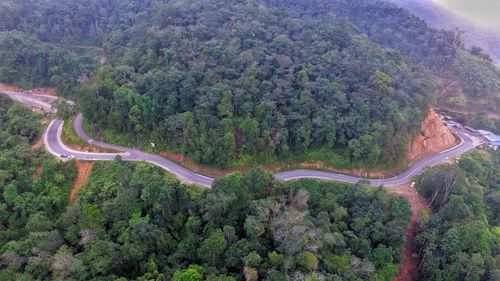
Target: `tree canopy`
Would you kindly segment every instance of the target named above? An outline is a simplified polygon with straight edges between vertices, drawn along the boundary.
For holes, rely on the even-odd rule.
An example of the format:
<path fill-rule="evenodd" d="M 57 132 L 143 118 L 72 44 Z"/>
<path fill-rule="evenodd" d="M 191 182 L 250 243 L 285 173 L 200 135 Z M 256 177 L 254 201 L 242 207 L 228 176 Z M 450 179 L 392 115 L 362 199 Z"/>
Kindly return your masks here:
<path fill-rule="evenodd" d="M 417 233 L 416 239 L 420 254 L 419 271 L 421 280 L 497 280 L 500 276 L 499 266 L 500 254 L 500 216 L 499 204 L 500 184 L 500 155 L 498 151 L 487 152 L 483 151 L 470 153 L 460 158 L 458 165 L 452 165 L 434 168 L 421 175 L 416 184 L 421 195 L 429 201 L 435 213 L 423 223 Z"/>
<path fill-rule="evenodd" d="M 58 162 L 42 152 L 33 151 L 28 142 L 39 135 L 39 117 L 28 110 L 15 105 L 6 97 L 0 96 L 0 175 L 0 280 L 273 280 L 293 279 L 366 280 L 389 280 L 395 274 L 404 243 L 404 231 L 410 219 L 410 206 L 403 198 L 388 195 L 383 189 L 372 189 L 361 184 L 355 186 L 305 180 L 289 183 L 278 181 L 270 174 L 257 169 L 246 175 L 235 173 L 217 181 L 212 189 L 206 190 L 185 186 L 160 169 L 144 163 L 127 163 L 120 160 L 96 163 L 88 181 L 78 193 L 78 202 L 68 205 L 69 192 L 76 174 L 73 162 Z"/>

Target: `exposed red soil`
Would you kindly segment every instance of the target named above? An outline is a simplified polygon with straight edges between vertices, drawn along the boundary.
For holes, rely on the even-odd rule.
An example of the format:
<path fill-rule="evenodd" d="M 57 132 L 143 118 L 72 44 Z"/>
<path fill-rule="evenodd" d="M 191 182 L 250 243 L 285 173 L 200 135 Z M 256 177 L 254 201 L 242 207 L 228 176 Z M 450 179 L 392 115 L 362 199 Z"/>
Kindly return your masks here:
<path fill-rule="evenodd" d="M 398 166 L 393 169 L 382 171 L 369 171 L 362 169 L 343 169 L 335 168 L 321 161 L 315 161 L 313 162 L 305 162 L 289 164 L 274 164 L 266 165 L 265 168 L 273 172 L 278 172 L 286 170 L 298 168 L 309 169 L 314 169 L 343 174 L 345 174 L 359 177 L 374 178 L 382 178 L 397 174 L 400 169 Z"/>
<path fill-rule="evenodd" d="M 315 169 L 338 173 L 346 174 L 360 177 L 375 178 L 381 178 L 391 176 L 396 174 L 401 170 L 400 167 L 385 171 L 368 171 L 361 169 L 337 169 L 321 161 L 316 161 L 314 162 L 305 162 L 289 164 L 284 163 L 263 165 L 262 168 L 274 173 L 294 168 Z M 159 154 L 189 169 L 201 174 L 213 177 L 223 177 L 232 172 L 247 172 L 253 168 L 249 166 L 245 166 L 238 168 L 229 168 L 223 169 L 205 166 L 194 162 L 190 157 L 181 155 L 170 151 L 163 151 Z"/>
<path fill-rule="evenodd" d="M 441 121 L 433 108 L 430 108 L 429 113 L 422 125 L 421 133 L 418 135 L 410 146 L 407 152 L 407 159 L 410 161 L 415 161 L 427 155 L 450 148 L 456 144 L 457 140 L 448 128 Z"/>
<path fill-rule="evenodd" d="M 42 147 L 43 143 L 43 138 L 41 135 L 40 138 L 39 136 L 33 144 L 32 142 L 32 149 L 34 150 L 38 150 Z"/>
<path fill-rule="evenodd" d="M 190 157 L 179 154 L 169 151 L 161 151 L 160 155 L 169 159 L 189 169 L 201 174 L 213 177 L 223 177 L 230 173 L 238 171 L 246 171 L 250 168 L 232 169 L 222 169 L 205 166 L 195 163 Z"/>
<path fill-rule="evenodd" d="M 20 90 L 20 88 L 16 86 L 2 83 L 0 83 L 0 91 L 11 91 L 15 92 Z"/>
<path fill-rule="evenodd" d="M 77 175 L 74 181 L 72 188 L 70 192 L 70 201 L 73 205 L 77 200 L 77 193 L 87 182 L 91 174 L 93 166 L 93 162 L 77 161 L 79 160 L 75 161 L 75 166 L 77 170 Z"/>
<path fill-rule="evenodd" d="M 393 281 L 414 281 L 417 277 L 417 250 L 414 242 L 417 226 L 420 219 L 420 214 L 422 211 L 430 214 L 430 209 L 427 201 L 422 198 L 417 192 L 414 187 L 405 186 L 405 187 L 389 190 L 390 193 L 401 196 L 407 200 L 410 203 L 412 212 L 411 221 L 409 227 L 405 230 L 405 234 L 407 241 L 404 251 L 403 261 L 399 265 L 397 275 L 390 280 Z"/>
<path fill-rule="evenodd" d="M 443 125 L 433 108 L 430 108 L 428 116 L 423 122 L 421 132 L 410 146 L 407 152 L 407 156 L 408 162 L 412 162 L 430 154 L 453 147 L 457 142 L 457 140 L 447 127 Z M 404 170 L 406 166 L 400 165 L 389 170 L 381 171 L 373 171 L 362 169 L 341 169 L 333 167 L 321 161 L 315 161 L 313 162 L 305 162 L 289 164 L 284 163 L 263 165 L 264 169 L 275 172 L 296 168 L 315 169 L 361 177 L 370 178 L 381 178 L 393 176 Z M 198 173 L 214 177 L 222 177 L 232 172 L 239 171 L 245 172 L 252 168 L 248 166 L 232 169 L 219 169 L 198 164 L 188 157 L 169 151 L 164 151 L 159 154 L 175 162 Z"/>
<path fill-rule="evenodd" d="M 23 89 L 17 86 L 8 84 L 0 83 L 0 91 L 4 91 L 21 92 L 30 92 L 30 90 L 34 93 L 32 94 L 41 95 L 56 96 L 56 89 L 54 88 L 41 88 L 27 89 Z"/>
<path fill-rule="evenodd" d="M 56 96 L 56 89 L 52 88 L 34 88 L 33 90 L 32 88 L 33 94 L 37 95 L 41 95 Z M 28 90 L 27 90 L 28 92 L 30 91 Z"/>

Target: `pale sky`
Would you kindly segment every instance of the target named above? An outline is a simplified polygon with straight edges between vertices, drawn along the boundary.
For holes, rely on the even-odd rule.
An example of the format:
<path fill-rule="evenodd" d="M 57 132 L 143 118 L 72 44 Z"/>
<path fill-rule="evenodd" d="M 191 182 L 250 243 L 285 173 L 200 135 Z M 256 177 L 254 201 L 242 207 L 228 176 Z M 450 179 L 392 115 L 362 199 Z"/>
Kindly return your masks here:
<path fill-rule="evenodd" d="M 492 27 L 500 27 L 500 0 L 433 0 L 436 2 L 460 15 L 461 15 L 476 21 L 481 24 L 486 25 Z"/>

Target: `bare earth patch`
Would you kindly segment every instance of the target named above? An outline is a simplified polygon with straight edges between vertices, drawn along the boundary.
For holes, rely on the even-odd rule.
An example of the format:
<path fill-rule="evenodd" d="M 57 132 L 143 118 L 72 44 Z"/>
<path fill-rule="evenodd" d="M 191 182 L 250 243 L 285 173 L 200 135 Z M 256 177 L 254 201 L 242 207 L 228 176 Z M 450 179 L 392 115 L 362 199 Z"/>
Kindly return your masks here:
<path fill-rule="evenodd" d="M 273 164 L 266 164 L 262 166 L 263 169 L 275 173 L 292 169 L 316 169 L 331 172 L 344 174 L 361 177 L 372 178 L 384 178 L 399 174 L 405 168 L 401 166 L 398 166 L 386 171 L 369 171 L 361 169 L 341 169 L 335 168 L 321 161 L 317 161 L 313 162 L 305 162 L 289 164 L 285 163 Z M 194 162 L 190 157 L 181 155 L 170 151 L 163 151 L 158 154 L 180 165 L 196 172 L 200 174 L 216 178 L 220 177 L 224 177 L 228 174 L 234 172 L 247 172 L 253 168 L 249 166 L 243 166 L 239 168 L 229 168 L 223 169 L 205 166 Z"/>
<path fill-rule="evenodd" d="M 222 169 L 209 167 L 198 164 L 193 161 L 188 157 L 169 151 L 161 151 L 160 155 L 173 161 L 182 166 L 201 174 L 213 177 L 223 177 L 230 173 L 238 171 L 248 171 L 248 168 L 234 169 Z"/>
<path fill-rule="evenodd" d="M 410 203 L 412 212 L 411 221 L 409 227 L 405 230 L 405 234 L 407 241 L 404 253 L 403 261 L 400 264 L 398 268 L 398 272 L 396 276 L 392 278 L 392 281 L 412 281 L 416 280 L 417 274 L 417 255 L 414 241 L 416 232 L 417 225 L 420 219 L 419 215 L 421 211 L 431 213 L 427 202 L 419 195 L 414 187 L 409 187 L 408 185 L 403 187 L 388 190 L 389 193 L 401 196 L 407 200 Z"/>
<path fill-rule="evenodd" d="M 72 188 L 70 192 L 70 201 L 73 205 L 77 200 L 77 193 L 87 182 L 91 174 L 93 166 L 93 162 L 80 161 L 76 160 L 78 161 L 75 161 L 75 166 L 77 170 L 77 175 L 73 184 Z"/>
<path fill-rule="evenodd" d="M 0 83 L 0 91 L 13 91 L 15 92 L 20 90 L 20 88 L 16 86 L 2 83 Z"/>
<path fill-rule="evenodd" d="M 56 96 L 56 89 L 52 88 L 34 88 L 36 89 L 32 89 L 33 93 L 37 95 Z"/>
<path fill-rule="evenodd" d="M 56 89 L 54 88 L 41 88 L 27 89 L 23 89 L 17 86 L 8 84 L 0 83 L 0 91 L 6 91 L 19 92 L 23 91 L 27 93 L 31 92 L 36 95 L 49 96 L 57 96 Z"/>
<path fill-rule="evenodd" d="M 315 161 L 313 162 L 304 162 L 289 164 L 283 163 L 277 164 L 273 164 L 265 165 L 264 167 L 269 170 L 275 173 L 288 170 L 295 169 L 313 169 L 354 176 L 358 177 L 371 178 L 383 178 L 398 174 L 402 167 L 395 167 L 391 169 L 384 171 L 369 171 L 361 168 L 357 169 L 344 169 L 336 168 L 321 161 Z"/>
<path fill-rule="evenodd" d="M 41 136 L 36 139 L 36 140 L 32 145 L 32 149 L 34 150 L 38 150 L 42 147 L 43 143 L 43 136 Z"/>

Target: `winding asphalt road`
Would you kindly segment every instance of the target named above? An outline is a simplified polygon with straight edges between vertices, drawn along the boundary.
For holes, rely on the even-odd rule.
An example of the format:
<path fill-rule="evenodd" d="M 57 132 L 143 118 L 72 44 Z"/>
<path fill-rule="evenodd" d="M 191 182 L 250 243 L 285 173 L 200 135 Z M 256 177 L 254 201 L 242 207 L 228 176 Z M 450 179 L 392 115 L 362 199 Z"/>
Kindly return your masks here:
<path fill-rule="evenodd" d="M 75 119 L 73 127 L 77 135 L 87 142 L 95 146 L 120 152 L 118 153 L 100 153 L 76 151 L 69 148 L 62 143 L 61 136 L 64 122 L 60 119 L 55 119 L 50 122 L 47 127 L 44 134 L 44 143 L 48 152 L 59 158 L 72 158 L 89 161 L 112 160 L 119 156 L 126 161 L 144 161 L 160 167 L 175 175 L 185 182 L 209 187 L 215 182 L 213 178 L 207 177 L 185 168 L 163 157 L 156 155 L 147 153 L 131 148 L 115 145 L 92 139 L 83 129 L 82 124 L 82 115 L 78 114 Z M 428 167 L 435 166 L 475 148 L 476 144 L 468 133 L 463 130 L 457 129 L 453 129 L 453 133 L 460 139 L 460 143 L 456 146 L 450 149 L 430 155 L 414 163 L 404 172 L 397 176 L 385 179 L 367 179 L 334 173 L 314 170 L 293 170 L 282 172 L 275 174 L 276 178 L 286 181 L 307 178 L 336 181 L 354 184 L 362 180 L 368 181 L 371 186 L 397 187 L 410 182 L 413 177 L 421 173 Z M 45 109 L 51 103 L 41 104 L 40 98 L 32 95 L 16 93 L 8 95 L 29 106 L 37 105 Z"/>
<path fill-rule="evenodd" d="M 1 92 L 5 94 L 12 99 L 21 103 L 33 109 L 40 110 L 46 113 L 50 113 L 53 112 L 51 103 L 58 99 L 57 97 L 42 95 L 34 95 L 18 92 L 6 91 Z"/>

